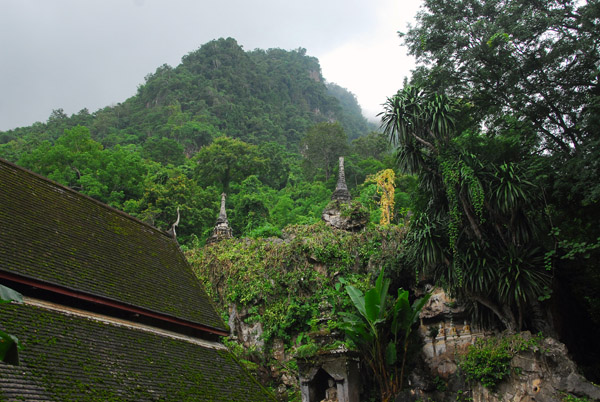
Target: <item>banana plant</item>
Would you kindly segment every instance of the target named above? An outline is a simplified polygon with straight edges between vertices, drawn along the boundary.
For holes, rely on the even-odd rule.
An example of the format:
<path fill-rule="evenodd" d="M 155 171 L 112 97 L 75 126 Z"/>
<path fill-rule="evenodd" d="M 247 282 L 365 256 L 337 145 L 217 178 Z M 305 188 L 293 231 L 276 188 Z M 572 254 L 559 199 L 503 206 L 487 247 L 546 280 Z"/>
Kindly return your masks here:
<path fill-rule="evenodd" d="M 379 387 L 382 401 L 389 401 L 402 389 L 404 369 L 409 342 L 409 337 L 413 325 L 418 319 L 419 313 L 429 298 L 429 294 L 410 305 L 408 299 L 408 291 L 399 288 L 397 298 L 391 303 L 392 299 L 388 297 L 390 282 L 389 278 L 384 278 L 383 268 L 376 281 L 375 286 L 364 293 L 359 289 L 344 282 L 346 290 L 358 313 L 350 312 L 342 313 L 344 321 L 342 327 L 348 337 L 355 345 L 372 372 Z M 402 342 L 402 357 L 400 375 L 398 375 L 398 352 L 397 347 L 400 338 Z"/>
<path fill-rule="evenodd" d="M 16 337 L 0 330 L 0 361 L 16 364 L 18 363 L 18 352 L 21 348 L 21 345 Z M 0 285 L 0 304 L 13 302 L 22 303 L 23 297 L 20 293 L 2 285 Z"/>

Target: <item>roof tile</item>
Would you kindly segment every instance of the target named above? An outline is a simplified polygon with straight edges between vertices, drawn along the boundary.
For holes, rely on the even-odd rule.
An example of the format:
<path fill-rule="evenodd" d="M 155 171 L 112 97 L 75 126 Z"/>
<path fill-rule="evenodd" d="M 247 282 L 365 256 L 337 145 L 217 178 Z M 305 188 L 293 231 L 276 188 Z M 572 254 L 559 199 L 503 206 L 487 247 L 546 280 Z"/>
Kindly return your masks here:
<path fill-rule="evenodd" d="M 61 313 L 30 305 L 5 304 L 0 306 L 0 328 L 17 336 L 24 347 L 20 354 L 20 366 L 13 366 L 0 362 L 0 400 L 15 400 L 52 401 L 260 401 L 273 400 L 271 396 L 239 366 L 227 351 L 204 347 L 182 340 L 73 315 Z"/>

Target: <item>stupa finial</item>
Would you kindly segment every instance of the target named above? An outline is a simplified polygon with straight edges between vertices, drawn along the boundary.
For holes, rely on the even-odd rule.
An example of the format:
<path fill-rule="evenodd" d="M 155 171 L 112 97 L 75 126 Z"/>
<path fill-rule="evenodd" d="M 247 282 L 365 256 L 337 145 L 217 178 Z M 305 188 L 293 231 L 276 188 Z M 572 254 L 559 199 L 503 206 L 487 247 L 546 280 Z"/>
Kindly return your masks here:
<path fill-rule="evenodd" d="M 217 220 L 217 223 L 222 222 L 226 222 L 228 223 L 226 211 L 226 193 L 223 192 L 221 195 L 221 203 L 219 216 Z"/>

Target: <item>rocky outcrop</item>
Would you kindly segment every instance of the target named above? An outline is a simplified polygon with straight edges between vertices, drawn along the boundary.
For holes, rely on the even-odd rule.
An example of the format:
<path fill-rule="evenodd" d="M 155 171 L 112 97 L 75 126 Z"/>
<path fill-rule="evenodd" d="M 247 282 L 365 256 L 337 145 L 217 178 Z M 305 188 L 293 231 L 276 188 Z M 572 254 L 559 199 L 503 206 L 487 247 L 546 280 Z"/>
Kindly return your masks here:
<path fill-rule="evenodd" d="M 499 384 L 496 390 L 491 391 L 478 384 L 473 388 L 472 397 L 474 402 L 525 402 L 534 401 L 563 402 L 569 394 L 578 398 L 596 401 L 600 401 L 600 388 L 587 381 L 578 373 L 577 366 L 569 357 L 565 345 L 552 338 L 545 338 L 540 345 L 532 350 L 519 353 L 511 360 L 512 374 L 508 379 Z M 527 332 L 523 337 L 530 336 Z"/>
<path fill-rule="evenodd" d="M 364 228 L 369 219 L 368 212 L 364 210 L 361 204 L 357 202 L 353 202 L 347 204 L 336 201 L 332 201 L 325 209 L 322 214 L 322 218 L 328 225 L 337 229 L 354 232 L 358 231 Z"/>
<path fill-rule="evenodd" d="M 420 313 L 421 324 L 419 330 L 423 343 L 422 355 L 425 362 L 430 369 L 431 374 L 444 380 L 448 379 L 457 372 L 458 367 L 455 359 L 457 354 L 464 354 L 469 345 L 473 344 L 477 339 L 485 336 L 484 332 L 479 328 L 471 326 L 465 314 L 465 309 L 453 299 L 446 294 L 443 289 L 428 287 L 427 291 L 431 292 L 431 297 Z"/>
<path fill-rule="evenodd" d="M 401 394 L 397 401 L 433 400 L 440 402 L 446 401 L 469 400 L 475 402 L 526 402 L 531 401 L 564 402 L 569 395 L 583 401 L 600 401 L 600 388 L 587 381 L 578 372 L 576 364 L 571 360 L 565 345 L 550 337 L 537 341 L 535 346 L 516 354 L 511 361 L 511 374 L 491 390 L 479 384 L 467 384 L 459 367 L 461 357 L 467 353 L 469 346 L 475 343 L 477 339 L 498 336 L 470 325 L 463 308 L 445 293 L 442 289 L 429 287 L 433 295 L 420 313 L 421 325 L 419 330 L 423 343 L 420 365 L 409 376 L 410 389 Z M 530 332 L 525 332 L 520 335 L 526 340 L 531 338 Z"/>
<path fill-rule="evenodd" d="M 256 349 L 261 350 L 264 346 L 264 342 L 262 338 L 263 332 L 262 324 L 259 322 L 247 323 L 247 319 L 249 316 L 247 309 L 238 310 L 235 304 L 231 304 L 229 308 L 229 319 L 228 324 L 230 328 L 231 337 L 236 340 L 247 349 Z"/>

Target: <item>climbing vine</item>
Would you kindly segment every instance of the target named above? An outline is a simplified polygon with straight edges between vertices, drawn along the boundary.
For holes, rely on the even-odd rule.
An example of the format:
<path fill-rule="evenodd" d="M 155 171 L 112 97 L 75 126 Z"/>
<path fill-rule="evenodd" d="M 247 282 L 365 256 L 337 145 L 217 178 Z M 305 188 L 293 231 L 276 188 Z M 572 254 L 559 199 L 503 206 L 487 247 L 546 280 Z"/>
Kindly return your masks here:
<path fill-rule="evenodd" d="M 394 210 L 395 180 L 395 172 L 391 169 L 386 169 L 378 172 L 377 174 L 368 176 L 366 182 L 372 182 L 376 184 L 377 192 L 380 196 L 379 204 L 381 209 L 380 225 L 389 225 L 392 219 Z"/>
<path fill-rule="evenodd" d="M 460 258 L 457 258 L 457 247 L 458 239 L 463 220 L 463 213 L 461 207 L 472 208 L 479 223 L 484 221 L 483 213 L 484 199 L 484 193 L 483 188 L 473 169 L 465 163 L 462 158 L 449 155 L 443 155 L 440 164 L 440 168 L 443 181 L 448 202 L 449 214 L 448 233 L 450 249 L 455 258 L 453 260 L 453 274 L 455 277 L 455 282 L 460 288 L 463 285 L 464 275 Z M 471 204 L 465 207 L 462 203 L 461 196 L 461 191 L 465 191 Z"/>
<path fill-rule="evenodd" d="M 227 315 L 229 305 L 234 304 L 248 312 L 248 319 L 260 322 L 263 327 L 263 340 L 268 348 L 274 339 L 280 339 L 289 346 L 300 332 L 336 328 L 336 311 L 349 306 L 349 300 L 335 288 L 339 277 L 343 276 L 353 285 L 369 277 L 371 270 L 385 268 L 390 272 L 398 271 L 401 263 L 398 250 L 406 229 L 391 225 L 384 227 L 369 227 L 359 233 L 352 233 L 334 230 L 321 223 L 313 225 L 300 225 L 286 227 L 284 235 L 285 241 L 276 241 L 265 239 L 226 240 L 207 247 L 189 250 L 186 254 L 197 276 L 205 283 L 207 291 L 223 314 Z M 327 322 L 322 320 L 324 314 L 331 317 Z M 321 326 L 325 323 L 327 328 Z"/>

